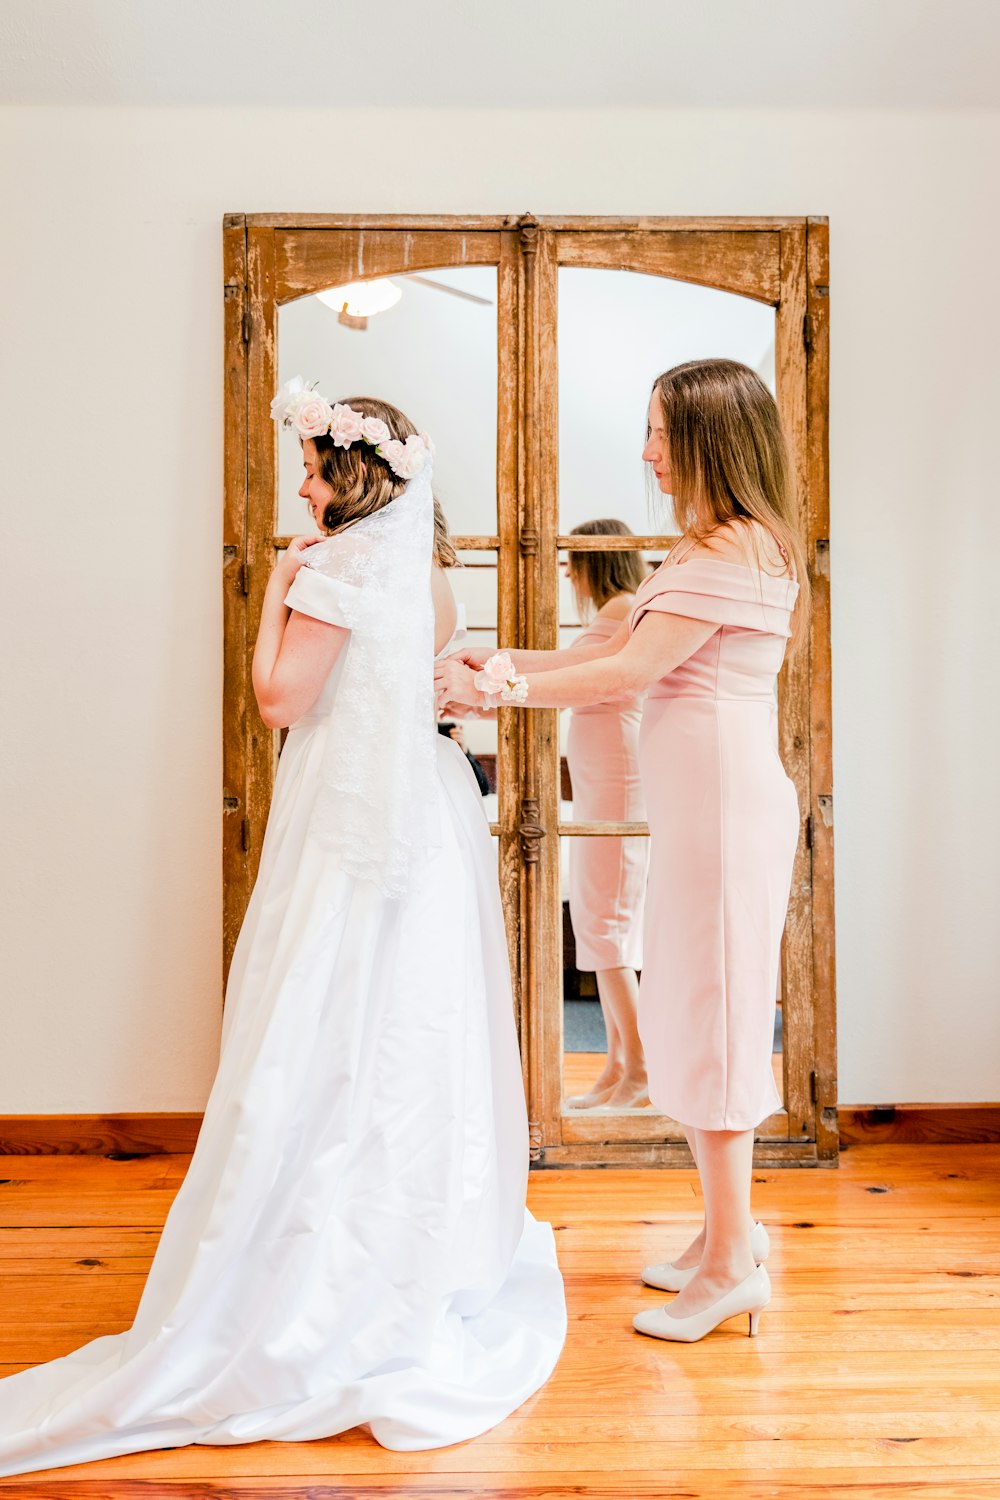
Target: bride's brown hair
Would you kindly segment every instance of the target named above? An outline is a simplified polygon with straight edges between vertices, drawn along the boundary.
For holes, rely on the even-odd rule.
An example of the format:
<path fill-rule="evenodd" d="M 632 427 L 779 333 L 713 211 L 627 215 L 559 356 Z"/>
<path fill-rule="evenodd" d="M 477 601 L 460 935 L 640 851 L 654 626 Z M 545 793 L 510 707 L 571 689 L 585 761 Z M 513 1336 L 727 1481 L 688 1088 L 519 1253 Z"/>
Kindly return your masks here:
<path fill-rule="evenodd" d="M 401 495 L 408 481 L 396 475 L 374 447 L 360 442 L 345 448 L 336 446 L 328 433 L 314 438 L 317 473 L 335 493 L 323 512 L 322 527 L 329 535 L 339 533 L 363 518 L 376 513 Z M 417 427 L 400 409 L 375 397 L 344 397 L 344 403 L 363 416 L 379 418 L 388 426 L 391 438 L 405 442 L 406 438 L 417 433 Z M 434 498 L 434 559 L 440 567 L 454 567 L 458 560 L 448 532 L 447 522 L 439 502 Z"/>
<path fill-rule="evenodd" d="M 753 522 L 759 523 L 782 545 L 792 561 L 800 589 L 793 617 L 793 644 L 797 644 L 803 622 L 808 616 L 809 580 L 805 551 L 794 522 L 794 482 L 787 446 L 775 400 L 757 373 L 747 366 L 729 359 L 704 359 L 681 364 L 658 376 L 653 385 L 662 409 L 676 523 L 684 535 L 701 542 L 723 526 L 740 526 L 746 530 L 757 560 L 761 563 Z"/>

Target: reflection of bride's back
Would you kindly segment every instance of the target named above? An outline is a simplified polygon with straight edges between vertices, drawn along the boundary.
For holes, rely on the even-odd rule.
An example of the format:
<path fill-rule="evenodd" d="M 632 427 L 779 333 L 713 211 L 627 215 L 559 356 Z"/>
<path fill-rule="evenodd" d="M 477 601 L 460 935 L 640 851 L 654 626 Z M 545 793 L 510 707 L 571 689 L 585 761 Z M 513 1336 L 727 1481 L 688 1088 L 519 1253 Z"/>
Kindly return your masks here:
<path fill-rule="evenodd" d="M 322 798 L 336 823 L 336 776 L 331 774 L 331 735 L 347 747 L 353 727 L 365 741 L 364 703 L 345 696 L 349 662 L 370 625 L 359 602 L 365 590 L 337 576 L 338 537 L 314 547 L 287 595 L 288 605 L 353 630 L 311 709 L 289 727 L 280 758 L 259 872 L 235 951 L 226 1000 L 221 1058 L 188 1174 L 169 1213 L 132 1328 L 0 1382 L 0 1473 L 8 1474 L 188 1443 L 231 1444 L 261 1439 L 310 1440 L 366 1423 L 380 1444 L 405 1451 L 458 1442 L 495 1425 L 549 1376 L 565 1339 L 565 1307 L 551 1229 L 526 1213 L 527 1125 L 494 851 L 475 778 L 458 746 L 437 734 L 431 714 L 408 750 L 432 765 L 433 806 L 427 841 L 410 848 L 406 890 L 393 895 L 356 873 L 313 817 Z M 423 597 L 394 601 L 398 611 L 430 609 Z"/>

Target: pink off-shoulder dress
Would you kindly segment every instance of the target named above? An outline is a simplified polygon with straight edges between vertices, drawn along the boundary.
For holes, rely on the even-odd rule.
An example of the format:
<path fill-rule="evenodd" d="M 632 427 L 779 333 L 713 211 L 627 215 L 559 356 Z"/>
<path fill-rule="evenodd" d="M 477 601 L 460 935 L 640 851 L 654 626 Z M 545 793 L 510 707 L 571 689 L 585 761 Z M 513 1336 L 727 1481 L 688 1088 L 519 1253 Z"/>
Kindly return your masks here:
<path fill-rule="evenodd" d="M 619 967 L 641 970 L 643 910 L 650 839 L 643 836 L 626 838 L 598 835 L 570 839 L 569 901 L 578 970 L 593 971 Z M 639 698 L 623 704 L 595 704 L 573 710 L 565 749 L 573 790 L 573 817 L 580 821 L 644 821 L 646 816 L 639 771 L 638 744 L 642 702 Z M 622 620 L 598 614 L 573 644 L 582 647 L 606 641 L 619 631 Z"/>
<path fill-rule="evenodd" d="M 650 689 L 643 708 L 639 752 L 651 844 L 638 1020 L 654 1106 L 688 1127 L 716 1130 L 750 1130 L 782 1106 L 772 1075 L 771 1058 L 779 959 L 800 822 L 796 793 L 778 755 L 776 681 L 784 656 L 798 584 L 739 562 L 699 557 L 684 561 L 675 554 L 640 586 L 630 620 L 630 631 L 652 610 L 718 624 L 708 642 Z"/>

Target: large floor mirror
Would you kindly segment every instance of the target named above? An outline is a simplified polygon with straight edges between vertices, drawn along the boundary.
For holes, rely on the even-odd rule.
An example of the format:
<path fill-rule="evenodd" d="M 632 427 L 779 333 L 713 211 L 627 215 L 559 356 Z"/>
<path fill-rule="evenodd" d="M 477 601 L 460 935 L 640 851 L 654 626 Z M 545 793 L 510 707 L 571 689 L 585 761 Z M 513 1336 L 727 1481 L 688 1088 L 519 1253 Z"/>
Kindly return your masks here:
<path fill-rule="evenodd" d="M 754 367 L 776 395 L 795 453 L 802 527 L 814 576 L 810 643 L 784 671 L 778 692 L 782 758 L 799 791 L 802 831 L 775 1010 L 773 1067 L 784 1107 L 758 1130 L 758 1157 L 771 1162 L 832 1162 L 837 1147 L 833 952 L 827 457 L 828 228 L 823 220 L 380 219 L 234 214 L 226 218 L 225 801 L 225 919 L 227 963 L 253 879 L 281 737 L 259 723 L 249 685 L 249 663 L 267 571 L 290 536 L 313 528 L 298 493 L 302 460 L 293 434 L 276 434 L 267 409 L 277 385 L 300 373 L 333 397 L 379 394 L 399 405 L 436 438 L 435 485 L 459 553 L 452 576 L 463 640 L 484 645 L 565 646 L 615 628 L 641 578 L 662 561 L 676 538 L 666 501 L 650 492 L 641 457 L 650 384 L 663 369 L 693 357 L 725 355 Z M 642 961 L 643 900 L 649 843 L 634 753 L 641 704 L 571 713 L 544 710 L 443 723 L 472 759 L 496 842 L 515 988 L 534 1159 L 539 1165 L 679 1162 L 687 1158 L 680 1127 L 649 1104 L 632 1016 Z"/>

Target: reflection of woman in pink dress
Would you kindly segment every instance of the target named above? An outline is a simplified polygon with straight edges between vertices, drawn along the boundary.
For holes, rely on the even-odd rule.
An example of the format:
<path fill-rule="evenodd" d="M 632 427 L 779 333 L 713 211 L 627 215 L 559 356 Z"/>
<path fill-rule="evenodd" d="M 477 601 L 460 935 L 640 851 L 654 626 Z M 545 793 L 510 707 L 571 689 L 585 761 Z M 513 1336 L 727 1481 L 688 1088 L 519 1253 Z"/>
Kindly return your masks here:
<path fill-rule="evenodd" d="M 676 1261 L 645 1269 L 644 1281 L 679 1294 L 671 1305 L 641 1311 L 633 1321 L 640 1332 L 675 1341 L 695 1341 L 732 1316 L 749 1314 L 751 1334 L 770 1295 L 767 1234 L 750 1216 L 753 1131 L 780 1105 L 771 1070 L 771 1043 L 779 956 L 800 822 L 795 790 L 778 759 L 775 690 L 799 593 L 809 591 L 803 546 L 795 530 L 791 469 L 774 398 L 754 371 L 733 361 L 713 358 L 682 365 L 657 378 L 650 397 L 645 453 L 684 537 L 668 560 L 639 590 L 633 614 L 610 641 L 581 651 L 517 652 L 481 664 L 472 652 L 437 666 L 440 697 L 477 706 L 484 700 L 474 681 L 506 701 L 533 707 L 574 707 L 646 693 L 639 758 L 652 839 L 639 1015 L 653 1103 L 683 1125 L 702 1180 L 704 1229 Z"/>
<path fill-rule="evenodd" d="M 569 901 L 578 970 L 594 971 L 608 1039 L 607 1059 L 603 1071 L 587 1093 L 566 1099 L 568 1107 L 641 1108 L 649 1104 L 646 1070 L 637 1023 L 638 971 L 642 966 L 642 925 L 649 845 L 648 837 L 618 838 L 600 835 L 572 837 L 569 841 Z M 639 774 L 638 745 L 642 703 L 638 696 L 627 702 L 584 705 L 572 711 L 566 746 L 572 791 L 574 821 L 644 821 L 646 814 Z M 592 616 L 572 647 L 579 649 L 609 641 L 632 612 L 635 592 L 647 574 L 639 551 L 570 551 L 566 568 L 582 620 Z M 624 522 L 608 518 L 576 526 L 571 535 L 633 535 Z"/>

